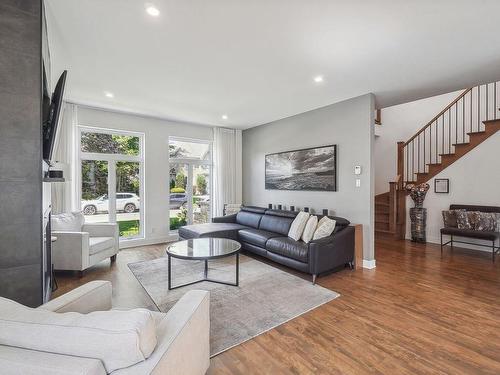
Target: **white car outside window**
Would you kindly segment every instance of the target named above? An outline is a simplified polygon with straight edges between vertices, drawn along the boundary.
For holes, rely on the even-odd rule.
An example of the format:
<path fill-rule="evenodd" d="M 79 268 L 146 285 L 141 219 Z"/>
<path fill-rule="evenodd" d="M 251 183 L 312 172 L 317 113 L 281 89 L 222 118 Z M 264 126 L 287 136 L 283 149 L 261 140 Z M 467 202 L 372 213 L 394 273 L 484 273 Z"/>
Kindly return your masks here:
<path fill-rule="evenodd" d="M 134 193 L 116 193 L 116 211 L 122 211 L 128 213 L 134 212 L 140 208 L 140 198 Z M 99 212 L 109 212 L 109 200 L 107 195 L 104 195 L 94 200 L 83 200 L 81 206 L 82 212 L 86 215 L 93 215 Z"/>

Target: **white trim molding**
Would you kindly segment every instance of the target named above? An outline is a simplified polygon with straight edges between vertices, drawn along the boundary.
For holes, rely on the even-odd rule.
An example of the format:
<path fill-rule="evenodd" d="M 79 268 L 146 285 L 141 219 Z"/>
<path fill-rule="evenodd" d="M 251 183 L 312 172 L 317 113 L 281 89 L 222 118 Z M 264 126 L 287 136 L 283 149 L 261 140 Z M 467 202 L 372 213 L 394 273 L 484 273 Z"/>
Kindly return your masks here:
<path fill-rule="evenodd" d="M 362 267 L 368 269 L 372 269 L 376 268 L 376 260 L 369 260 L 363 259 L 363 262 Z"/>

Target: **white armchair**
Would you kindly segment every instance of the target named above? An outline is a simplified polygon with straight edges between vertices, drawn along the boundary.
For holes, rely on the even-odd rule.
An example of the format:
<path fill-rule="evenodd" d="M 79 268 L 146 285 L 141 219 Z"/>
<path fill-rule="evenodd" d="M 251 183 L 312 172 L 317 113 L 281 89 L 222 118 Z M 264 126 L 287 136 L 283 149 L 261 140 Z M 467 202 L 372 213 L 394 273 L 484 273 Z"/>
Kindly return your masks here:
<path fill-rule="evenodd" d="M 26 327 L 26 340 L 21 340 L 26 344 L 20 345 L 16 337 L 11 337 L 5 332 L 0 332 L 0 374 L 5 375 L 30 374 L 44 375 L 55 374 L 104 375 L 108 373 L 115 375 L 180 374 L 187 375 L 204 375 L 210 364 L 209 331 L 210 327 L 209 312 L 209 292 L 194 289 L 186 293 L 167 313 L 153 312 L 154 325 L 156 344 L 150 356 L 144 360 L 127 367 L 106 371 L 106 354 L 105 350 L 107 343 L 78 340 L 74 340 L 66 334 L 64 325 L 52 325 L 53 335 L 63 341 L 68 340 L 67 346 L 56 340 L 56 350 L 50 348 L 49 340 L 41 343 L 43 350 L 33 349 L 30 339 L 43 341 L 43 337 L 38 337 L 32 334 L 33 324 L 49 325 L 54 324 L 45 313 L 41 323 L 32 323 L 30 327 Z M 58 313 L 76 313 L 87 314 L 92 312 L 110 310 L 112 300 L 112 289 L 110 281 L 93 281 L 71 291 L 37 308 Z M 2 310 L 2 306 L 11 307 L 9 301 L 0 299 L 0 329 L 3 323 L 2 316 L 9 313 Z M 6 321 L 7 327 L 14 325 L 25 324 L 22 309 L 16 322 Z M 85 356 L 87 345 L 99 348 L 98 354 L 93 356 Z M 123 337 L 114 332 L 115 339 L 111 344 L 117 346 L 115 340 L 119 340 Z M 61 354 L 60 349 L 71 350 L 74 354 Z M 121 357 L 125 354 L 116 353 Z"/>
<path fill-rule="evenodd" d="M 58 239 L 52 243 L 52 261 L 56 270 L 68 270 L 79 271 L 81 277 L 86 269 L 108 258 L 114 261 L 119 250 L 119 232 L 117 223 L 105 223 L 85 224 L 83 214 L 78 212 L 69 214 L 53 215 L 52 220 L 52 235 Z"/>

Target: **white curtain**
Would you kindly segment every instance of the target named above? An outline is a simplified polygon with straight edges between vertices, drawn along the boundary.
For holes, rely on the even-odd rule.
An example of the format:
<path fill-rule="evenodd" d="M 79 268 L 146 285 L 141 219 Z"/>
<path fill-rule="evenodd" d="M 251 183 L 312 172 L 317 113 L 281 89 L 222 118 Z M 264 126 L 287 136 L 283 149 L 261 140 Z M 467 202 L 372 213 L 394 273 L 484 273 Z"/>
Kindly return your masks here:
<path fill-rule="evenodd" d="M 76 201 L 78 189 L 76 185 L 77 181 L 76 177 L 78 161 L 78 150 L 76 149 L 77 141 L 77 105 L 65 102 L 61 119 L 55 142 L 53 159 L 56 163 L 56 167 L 63 169 L 64 173 L 65 182 L 51 183 L 52 203 L 52 213 L 55 214 L 69 212 L 81 209 Z"/>
<path fill-rule="evenodd" d="M 240 204 L 242 201 L 242 134 L 241 130 L 221 128 L 214 128 L 213 157 L 213 191 L 213 209 L 214 211 L 213 216 L 222 216 L 223 212 L 224 204 Z"/>

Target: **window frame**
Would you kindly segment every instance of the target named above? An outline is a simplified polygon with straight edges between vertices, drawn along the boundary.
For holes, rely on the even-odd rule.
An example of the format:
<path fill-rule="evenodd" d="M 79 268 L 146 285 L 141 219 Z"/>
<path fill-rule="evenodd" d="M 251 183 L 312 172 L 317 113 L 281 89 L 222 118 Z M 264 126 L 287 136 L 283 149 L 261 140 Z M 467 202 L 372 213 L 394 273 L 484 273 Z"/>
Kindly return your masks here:
<path fill-rule="evenodd" d="M 146 209 L 145 186 L 145 162 L 144 158 L 145 152 L 145 133 L 132 131 L 104 128 L 100 128 L 79 124 L 77 127 L 77 143 L 78 157 L 77 166 L 78 170 L 76 174 L 78 181 L 77 180 L 78 192 L 77 201 L 81 206 L 82 188 L 82 161 L 86 160 L 93 161 L 106 161 L 108 165 L 108 215 L 110 223 L 117 223 L 116 216 L 116 202 L 117 198 L 116 183 L 116 162 L 137 162 L 139 165 L 139 178 L 140 182 L 139 191 L 140 202 L 139 217 L 139 234 L 135 236 L 125 237 L 120 237 L 118 241 L 123 242 L 136 240 L 145 238 L 146 228 L 146 217 L 145 213 Z M 132 155 L 84 152 L 81 148 L 81 139 L 83 133 L 94 133 L 123 136 L 131 136 L 139 138 L 139 155 Z"/>
<path fill-rule="evenodd" d="M 169 147 L 171 141 L 206 144 L 209 146 L 209 150 L 210 156 L 208 160 L 192 158 L 170 158 L 170 152 L 168 152 L 168 167 L 170 172 L 170 164 L 183 164 L 187 166 L 188 172 L 187 180 L 192 184 L 193 174 L 193 166 L 208 166 L 210 178 L 209 180 L 210 214 L 209 220 L 213 217 L 213 140 L 200 139 L 174 136 L 169 136 L 167 147 Z M 192 223 L 193 213 L 192 204 L 189 204 L 187 213 L 188 221 L 188 225 Z M 185 195 L 188 202 L 192 202 L 193 198 L 192 189 L 187 189 Z M 177 230 L 170 230 L 170 219 L 169 222 L 169 231 L 176 234 Z M 169 191 L 168 189 L 170 198 L 170 188 Z"/>

